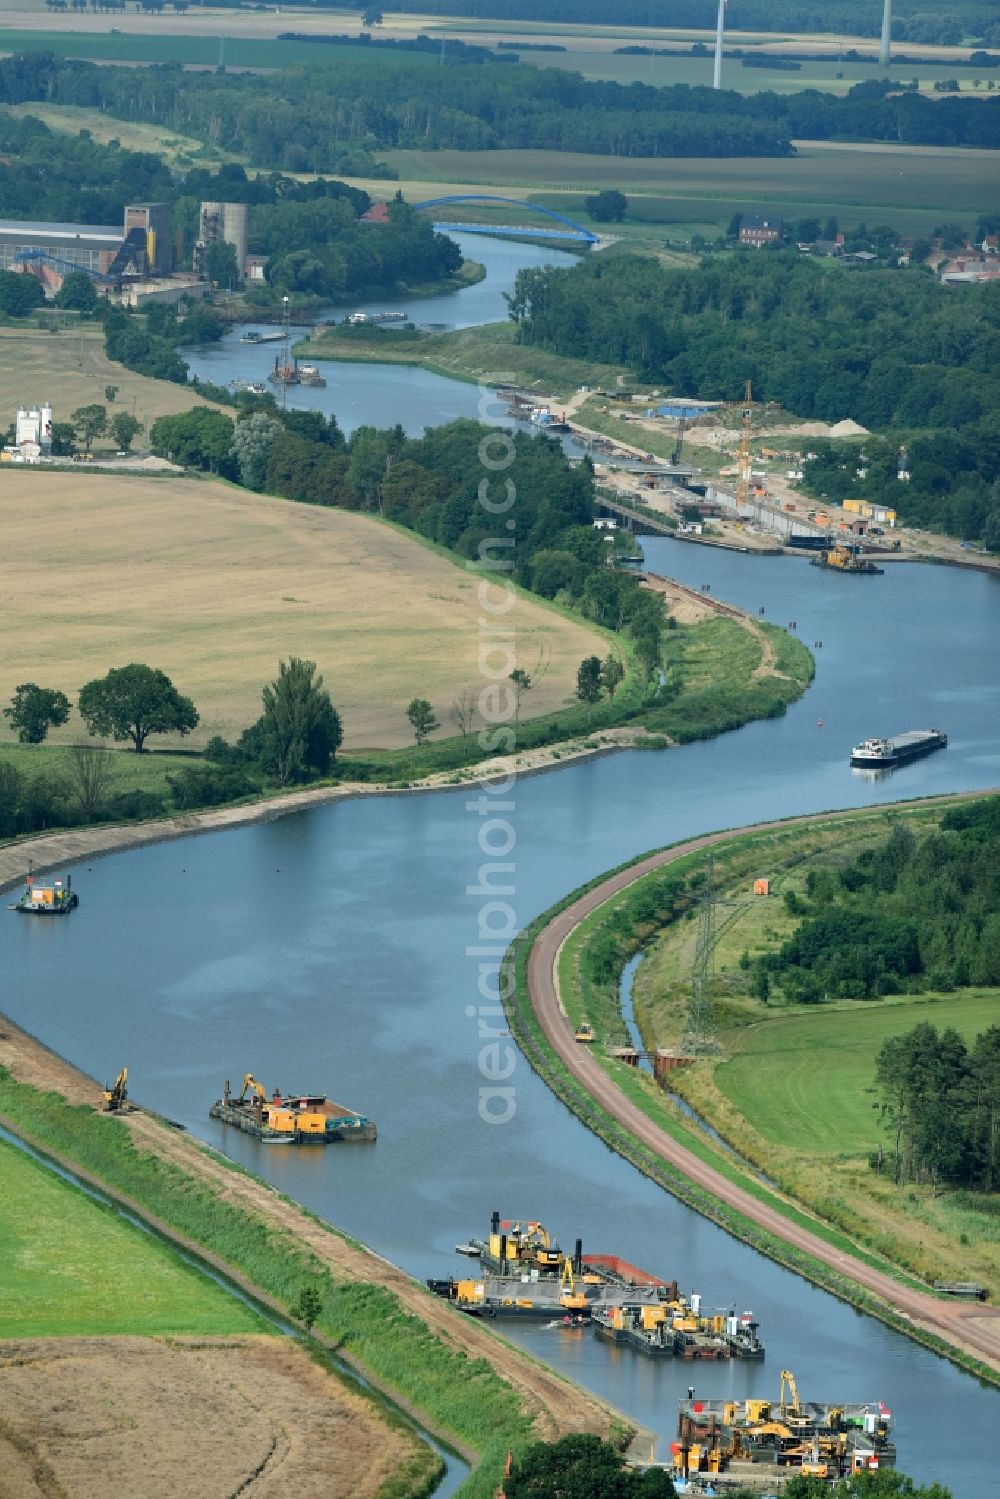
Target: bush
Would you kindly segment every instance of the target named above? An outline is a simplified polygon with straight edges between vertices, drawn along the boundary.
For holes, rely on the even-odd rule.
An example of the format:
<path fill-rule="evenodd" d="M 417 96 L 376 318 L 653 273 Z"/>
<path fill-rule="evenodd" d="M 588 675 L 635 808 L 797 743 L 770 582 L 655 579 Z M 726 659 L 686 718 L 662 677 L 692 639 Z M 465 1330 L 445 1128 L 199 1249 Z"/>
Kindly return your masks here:
<path fill-rule="evenodd" d="M 162 795 L 139 789 L 118 793 L 108 801 L 105 808 L 106 816 L 111 820 L 150 820 L 163 816 L 167 805 Z"/>
<path fill-rule="evenodd" d="M 175 774 L 166 777 L 175 806 L 182 810 L 219 805 L 239 799 L 260 789 L 259 784 L 241 767 L 186 768 Z"/>

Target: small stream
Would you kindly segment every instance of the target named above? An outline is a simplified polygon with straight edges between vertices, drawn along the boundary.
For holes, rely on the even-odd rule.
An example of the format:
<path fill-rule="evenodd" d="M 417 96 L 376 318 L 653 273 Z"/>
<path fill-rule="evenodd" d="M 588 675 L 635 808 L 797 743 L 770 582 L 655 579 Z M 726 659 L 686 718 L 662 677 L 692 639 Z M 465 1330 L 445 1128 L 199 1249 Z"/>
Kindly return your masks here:
<path fill-rule="evenodd" d="M 35 1163 L 144 1234 L 163 1243 L 185 1264 L 251 1310 L 277 1333 L 294 1341 L 300 1340 L 298 1330 L 205 1261 L 181 1248 L 171 1240 L 164 1238 L 140 1218 L 65 1167 L 32 1147 L 14 1133 L 0 1125 L 0 1141 L 18 1150 Z M 450 1499 L 470 1473 L 469 1465 L 416 1422 L 382 1391 L 378 1390 L 352 1367 L 329 1351 L 315 1345 L 306 1350 L 309 1356 L 325 1366 L 347 1385 L 357 1390 L 372 1394 L 389 1405 L 442 1459 L 446 1469 L 433 1492 L 437 1499 Z"/>

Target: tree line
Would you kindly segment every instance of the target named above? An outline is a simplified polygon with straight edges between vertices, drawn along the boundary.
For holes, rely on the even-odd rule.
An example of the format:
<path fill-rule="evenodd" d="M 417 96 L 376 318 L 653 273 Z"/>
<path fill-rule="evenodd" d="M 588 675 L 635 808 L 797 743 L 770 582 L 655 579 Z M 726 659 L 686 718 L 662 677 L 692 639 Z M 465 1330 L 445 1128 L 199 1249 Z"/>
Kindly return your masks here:
<path fill-rule="evenodd" d="M 398 58 L 380 57 L 280 70 L 263 79 L 253 74 L 191 73 L 174 64 L 145 68 L 100 66 L 34 51 L 0 61 L 0 102 L 23 103 L 36 99 L 100 109 L 114 117 L 143 120 L 212 142 L 222 139 L 257 167 L 374 176 L 376 149 L 537 149 L 629 156 L 779 156 L 793 154 L 792 139 L 869 139 L 932 145 L 1000 146 L 1000 97 L 928 99 L 884 81 L 863 82 L 841 96 L 817 90 L 749 95 L 681 84 L 664 87 L 586 79 L 573 71 L 501 64 L 436 68 Z"/>
<path fill-rule="evenodd" d="M 571 269 L 521 270 L 509 304 L 521 340 L 564 355 L 629 365 L 643 379 L 665 383 L 678 393 L 710 400 L 738 400 L 749 377 L 759 399 L 775 402 L 799 416 L 835 422 L 848 417 L 885 436 L 866 443 L 862 452 L 817 443 L 818 460 L 806 469 L 810 489 L 834 499 L 860 494 L 886 501 L 908 518 L 1000 546 L 1000 376 L 995 355 L 1000 342 L 1000 286 L 989 284 L 947 288 L 916 267 L 852 272 L 819 264 L 792 252 L 747 252 L 708 257 L 693 269 L 667 270 L 639 256 L 589 260 Z M 906 444 L 908 481 L 898 479 L 900 445 Z"/>
<path fill-rule="evenodd" d="M 807 878 L 807 902 L 790 891 L 785 900 L 790 911 L 805 918 L 778 951 L 759 960 L 762 971 L 779 982 L 789 1000 L 810 1003 L 836 998 L 865 999 L 891 994 L 1000 984 L 1000 796 L 947 811 L 938 829 L 919 839 L 907 825 L 898 822 L 887 840 L 874 849 L 864 851 L 844 871 L 811 870 Z"/>

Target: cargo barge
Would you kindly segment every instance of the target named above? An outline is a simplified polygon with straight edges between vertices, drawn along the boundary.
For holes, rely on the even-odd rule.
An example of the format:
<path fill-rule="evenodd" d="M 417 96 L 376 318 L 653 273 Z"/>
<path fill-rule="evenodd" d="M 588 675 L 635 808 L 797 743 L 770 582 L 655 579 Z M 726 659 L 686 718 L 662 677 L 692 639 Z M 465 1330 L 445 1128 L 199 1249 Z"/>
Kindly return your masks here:
<path fill-rule="evenodd" d="M 775 1403 L 764 1399 L 700 1399 L 692 1387 L 680 1405 L 677 1439 L 670 1447 L 674 1476 L 685 1479 L 724 1473 L 733 1478 L 773 1479 L 778 1483 L 795 1472 L 821 1479 L 833 1479 L 896 1465 L 896 1448 L 891 1436 L 892 1413 L 882 1401 L 856 1402 L 800 1402 L 792 1373 L 782 1370 L 779 1400 Z"/>
<path fill-rule="evenodd" d="M 40 879 L 28 875 L 26 882 L 27 888 L 12 908 L 21 913 L 43 915 L 66 914 L 79 904 L 78 896 L 72 888 L 72 878 L 68 875 L 64 878 Z"/>
<path fill-rule="evenodd" d="M 223 1098 L 215 1102 L 209 1110 L 209 1116 L 267 1143 L 298 1144 L 324 1144 L 346 1142 L 373 1142 L 378 1138 L 374 1121 L 320 1095 L 268 1093 L 250 1074 L 245 1074 L 241 1093 L 235 1097 L 231 1094 L 229 1082 L 225 1081 Z"/>
<path fill-rule="evenodd" d="M 239 340 L 241 344 L 250 344 L 255 345 L 276 342 L 280 342 L 285 336 L 282 331 L 264 332 L 251 329 L 242 335 Z"/>
<path fill-rule="evenodd" d="M 868 738 L 852 749 L 850 763 L 852 767 L 863 769 L 891 769 L 948 746 L 947 734 L 933 727 L 932 729 L 909 731 L 891 738 Z"/>
<path fill-rule="evenodd" d="M 714 1359 L 764 1359 L 765 1350 L 751 1312 L 718 1311 L 704 1315 L 700 1295 L 683 1296 L 676 1281 L 665 1281 L 612 1254 L 583 1254 L 582 1240 L 577 1239 L 572 1255 L 564 1253 L 540 1222 L 503 1220 L 494 1211 L 489 1238 L 456 1246 L 456 1252 L 480 1258 L 481 1275 L 426 1282 L 433 1292 L 454 1303 L 458 1310 L 478 1318 L 532 1318 L 549 1320 L 559 1325 L 591 1324 L 601 1339 L 633 1347 L 650 1355 Z"/>

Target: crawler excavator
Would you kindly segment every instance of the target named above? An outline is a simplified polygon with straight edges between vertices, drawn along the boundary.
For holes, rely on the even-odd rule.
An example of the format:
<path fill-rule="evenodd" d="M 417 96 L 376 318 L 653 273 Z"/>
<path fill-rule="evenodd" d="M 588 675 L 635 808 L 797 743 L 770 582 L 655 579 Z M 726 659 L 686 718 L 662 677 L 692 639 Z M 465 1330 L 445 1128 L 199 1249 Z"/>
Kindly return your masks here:
<path fill-rule="evenodd" d="M 129 1112 L 132 1106 L 128 1103 L 127 1084 L 128 1068 L 123 1066 L 112 1085 L 105 1084 L 103 1091 L 103 1107 L 105 1112 Z"/>

